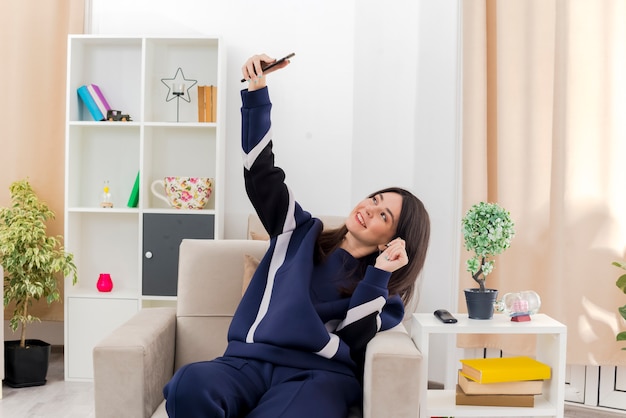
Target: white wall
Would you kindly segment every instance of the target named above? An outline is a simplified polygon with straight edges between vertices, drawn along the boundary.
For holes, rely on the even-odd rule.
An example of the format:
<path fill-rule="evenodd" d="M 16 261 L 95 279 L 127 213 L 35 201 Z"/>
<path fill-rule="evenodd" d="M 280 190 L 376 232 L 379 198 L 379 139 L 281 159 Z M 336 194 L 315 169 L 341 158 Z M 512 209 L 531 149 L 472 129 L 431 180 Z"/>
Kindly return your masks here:
<path fill-rule="evenodd" d="M 245 219 L 252 209 L 244 193 L 239 148 L 240 116 L 240 67 L 247 57 L 259 51 L 278 57 L 293 51 L 296 55 L 288 69 L 268 76 L 273 107 L 276 161 L 288 174 L 287 180 L 303 206 L 314 214 L 347 214 L 356 202 L 377 188 L 396 185 L 410 189 L 424 201 L 432 220 L 431 244 L 423 276 L 422 296 L 417 311 L 429 312 L 442 307 L 455 311 L 457 298 L 460 207 L 458 196 L 460 173 L 460 73 L 459 66 L 460 2 L 456 0 L 337 1 L 333 0 L 267 0 L 260 3 L 247 0 L 173 0 L 92 0 L 90 32 L 95 34 L 152 35 L 220 35 L 226 43 L 228 60 L 226 206 L 225 237 L 245 238 Z M 454 372 L 454 364 L 445 369 L 438 367 L 434 378 L 440 380 Z M 435 363 L 451 355 L 447 349 L 436 351 Z"/>
<path fill-rule="evenodd" d="M 172 1 L 158 0 L 93 0 L 91 33 L 102 34 L 149 35 L 220 35 L 225 42 L 227 50 L 227 122 L 226 209 L 225 236 L 229 238 L 245 237 L 245 220 L 252 209 L 244 193 L 240 153 L 240 105 L 239 90 L 246 86 L 240 82 L 242 64 L 253 53 L 264 52 L 278 57 L 293 51 L 297 54 L 289 68 L 268 77 L 273 104 L 274 144 L 278 162 L 288 174 L 288 181 L 303 206 L 313 213 L 347 214 L 352 205 L 351 196 L 350 156 L 352 147 L 354 52 L 354 1 L 290 1 L 271 0 L 260 3 L 245 0 L 223 1 L 183 0 Z"/>

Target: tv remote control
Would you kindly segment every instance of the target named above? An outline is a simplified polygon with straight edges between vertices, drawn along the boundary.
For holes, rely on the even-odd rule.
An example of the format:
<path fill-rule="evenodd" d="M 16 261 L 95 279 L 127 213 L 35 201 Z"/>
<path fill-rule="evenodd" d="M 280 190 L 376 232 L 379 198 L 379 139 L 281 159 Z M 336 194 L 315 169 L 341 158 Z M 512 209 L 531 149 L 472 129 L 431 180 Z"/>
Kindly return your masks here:
<path fill-rule="evenodd" d="M 435 311 L 434 310 L 434 315 L 440 320 L 444 323 L 456 323 L 457 319 L 448 311 L 444 309 L 439 309 Z"/>

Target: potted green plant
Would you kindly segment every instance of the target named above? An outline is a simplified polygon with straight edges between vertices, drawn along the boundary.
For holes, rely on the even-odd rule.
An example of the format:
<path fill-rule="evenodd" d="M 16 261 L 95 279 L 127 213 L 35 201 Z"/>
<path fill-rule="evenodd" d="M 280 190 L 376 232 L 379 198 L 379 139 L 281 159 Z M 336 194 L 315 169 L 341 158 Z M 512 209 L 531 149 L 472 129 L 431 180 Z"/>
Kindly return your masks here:
<path fill-rule="evenodd" d="M 12 207 L 0 208 L 0 263 L 4 270 L 4 306 L 14 303 L 13 313 L 9 321 L 11 329 L 15 332 L 21 326 L 20 340 L 12 341 L 5 341 L 5 383 L 13 387 L 35 386 L 45 384 L 50 350 L 50 345 L 44 341 L 27 339 L 26 334 L 27 324 L 40 320 L 28 312 L 33 300 L 45 299 L 49 304 L 60 299 L 56 276 L 61 273 L 65 276 L 73 275 L 73 283 L 77 281 L 77 274 L 72 255 L 65 252 L 61 245 L 61 236 L 51 237 L 46 234 L 46 222 L 54 218 L 54 214 L 45 203 L 40 201 L 28 181 L 24 179 L 10 184 Z"/>
<path fill-rule="evenodd" d="M 622 274 L 616 281 L 616 286 L 622 290 L 622 292 L 626 294 L 626 274 Z M 626 341 L 626 331 L 620 331 L 616 336 L 616 341 Z M 626 319 L 626 305 L 618 308 L 618 310 L 622 318 Z M 622 269 L 626 270 L 626 263 L 620 262 L 613 262 L 612 265 L 619 267 Z M 626 347 L 623 347 L 622 350 L 626 350 Z"/>
<path fill-rule="evenodd" d="M 515 234 L 514 225 L 509 212 L 496 203 L 481 202 L 472 206 L 462 218 L 462 229 L 465 247 L 469 251 L 473 252 L 473 256 L 466 262 L 466 270 L 471 273 L 472 277 L 478 284 L 480 288 L 464 289 L 469 317 L 475 319 L 489 319 L 493 318 L 494 304 L 498 295 L 498 290 L 486 288 L 485 283 L 487 277 L 493 270 L 495 261 L 493 257 L 500 254 L 510 247 L 511 241 Z"/>

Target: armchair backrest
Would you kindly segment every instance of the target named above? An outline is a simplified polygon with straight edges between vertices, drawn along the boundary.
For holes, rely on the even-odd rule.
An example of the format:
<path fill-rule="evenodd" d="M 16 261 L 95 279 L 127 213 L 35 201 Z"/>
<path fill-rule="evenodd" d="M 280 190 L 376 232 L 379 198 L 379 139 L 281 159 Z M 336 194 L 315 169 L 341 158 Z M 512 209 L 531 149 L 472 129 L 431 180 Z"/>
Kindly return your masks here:
<path fill-rule="evenodd" d="M 178 285 L 175 368 L 191 362 L 209 360 L 222 355 L 226 347 L 228 327 L 242 295 L 242 286 L 244 274 L 244 258 L 246 254 L 261 260 L 268 247 L 267 241 L 251 240 L 220 240 L 184 239 L 180 246 L 178 278 Z"/>
<path fill-rule="evenodd" d="M 250 214 L 248 218 L 248 224 L 247 229 L 248 239 L 263 239 L 267 238 L 267 233 L 264 228 L 257 214 Z M 346 217 L 344 216 L 328 215 L 318 216 L 318 218 L 322 221 L 324 225 L 324 229 L 333 229 L 342 226 L 345 222 Z"/>

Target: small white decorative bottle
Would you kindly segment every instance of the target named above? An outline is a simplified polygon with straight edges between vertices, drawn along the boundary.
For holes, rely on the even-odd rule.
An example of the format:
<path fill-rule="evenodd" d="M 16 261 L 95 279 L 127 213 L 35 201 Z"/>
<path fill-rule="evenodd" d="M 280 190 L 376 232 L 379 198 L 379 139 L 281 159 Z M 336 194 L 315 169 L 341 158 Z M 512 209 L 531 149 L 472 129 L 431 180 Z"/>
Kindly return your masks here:
<path fill-rule="evenodd" d="M 109 186 L 109 182 L 108 180 L 104 182 L 102 197 L 102 198 L 100 206 L 103 208 L 113 208 L 113 203 L 111 199 L 111 195 Z"/>

